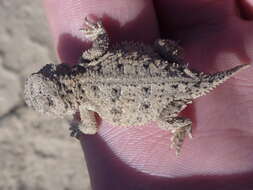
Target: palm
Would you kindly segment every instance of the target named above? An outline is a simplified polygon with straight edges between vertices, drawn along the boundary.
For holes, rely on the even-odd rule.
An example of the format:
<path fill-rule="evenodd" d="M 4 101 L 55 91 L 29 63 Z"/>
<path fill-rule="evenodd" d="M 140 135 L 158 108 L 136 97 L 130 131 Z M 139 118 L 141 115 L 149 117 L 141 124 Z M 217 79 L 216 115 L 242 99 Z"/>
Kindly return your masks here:
<path fill-rule="evenodd" d="M 165 178 L 184 176 L 196 176 L 204 174 L 217 175 L 233 174 L 252 171 L 253 150 L 253 78 L 252 74 L 253 66 L 245 71 L 241 72 L 206 96 L 197 99 L 184 111 L 184 115 L 193 120 L 193 140 L 186 139 L 180 156 L 176 158 L 174 150 L 169 149 L 170 139 L 169 133 L 158 128 L 155 123 L 144 126 L 131 128 L 113 127 L 102 121 L 98 136 L 86 136 L 81 141 L 85 146 L 86 156 L 92 179 L 98 186 L 109 180 L 114 184 L 107 172 L 112 171 L 115 178 L 120 177 L 125 178 L 127 174 L 122 171 L 121 165 L 125 164 L 145 173 L 167 177 Z M 252 39 L 253 27 L 251 22 L 241 19 L 236 8 L 235 1 L 216 1 L 212 0 L 204 1 L 190 1 L 186 0 L 176 1 L 157 0 L 152 2 L 148 1 L 113 1 L 116 3 L 103 3 L 103 9 L 92 10 L 92 6 L 87 6 L 87 1 L 73 1 L 78 8 L 76 15 L 72 15 L 74 11 L 64 12 L 65 9 L 59 9 L 60 14 L 55 12 L 57 8 L 47 0 L 52 27 L 56 37 L 62 37 L 58 42 L 59 52 L 63 62 L 68 62 L 74 60 L 80 55 L 80 43 L 76 39 L 64 38 L 64 33 L 70 33 L 77 30 L 76 26 L 80 26 L 81 19 L 86 12 L 99 12 L 99 10 L 105 10 L 120 22 L 125 27 L 119 28 L 108 18 L 103 18 L 107 23 L 106 27 L 115 39 L 136 39 L 146 41 L 152 41 L 159 36 L 159 30 L 167 37 L 178 40 L 185 50 L 186 56 L 190 67 L 200 71 L 213 72 L 224 70 L 240 64 L 252 63 L 253 37 Z M 65 20 L 57 15 L 70 15 L 71 20 Z M 112 154 L 116 154 L 122 164 L 117 164 Z M 96 7 L 102 7 L 97 5 L 99 1 L 90 1 Z M 114 11 L 119 7 L 129 7 L 120 11 Z M 165 186 L 169 188 L 170 182 L 166 182 Z M 127 26 L 130 19 L 135 20 Z M 133 173 L 126 177 L 133 177 Z M 158 24 L 156 17 L 159 21 L 159 29 Z"/>
<path fill-rule="evenodd" d="M 194 105 L 196 122 L 196 130 L 195 137 L 197 138 L 196 143 L 200 150 L 194 150 L 196 147 L 190 148 L 195 152 L 200 152 L 200 160 L 208 160 L 210 170 L 215 168 L 215 173 L 225 173 L 233 171 L 246 170 L 252 170 L 252 144 L 253 140 L 252 115 L 253 117 L 252 108 L 253 103 L 252 94 L 253 90 L 251 85 L 253 81 L 252 72 L 252 67 L 246 71 L 234 77 L 207 96 L 196 100 Z M 244 43 L 250 39 L 250 32 L 247 24 L 236 18 L 229 20 L 214 30 L 210 29 L 210 32 L 200 30 L 199 32 L 208 35 L 208 39 L 201 37 L 192 44 L 187 44 L 187 49 L 191 49 L 189 57 L 191 62 L 195 63 L 194 68 L 199 68 L 206 71 L 222 70 L 231 67 L 232 65 L 249 63 L 252 58 L 248 57 L 246 52 L 252 45 Z"/>
<path fill-rule="evenodd" d="M 253 78 L 251 74 L 252 67 L 234 77 L 216 89 L 208 95 L 195 100 L 193 105 L 189 106 L 184 115 L 186 115 L 193 120 L 193 140 L 186 140 L 180 158 L 176 158 L 173 151 L 169 149 L 170 137 L 166 131 L 162 131 L 155 126 L 152 125 L 135 128 L 125 128 L 111 127 L 102 125 L 100 135 L 102 135 L 116 154 L 130 165 L 144 172 L 165 176 L 176 175 L 188 175 L 202 173 L 224 174 L 232 171 L 247 170 L 253 170 L 252 160 L 253 136 L 253 114 L 252 110 L 253 100 L 252 93 L 253 91 L 252 86 Z M 191 29 L 176 31 L 174 37 L 178 38 L 184 46 L 187 60 L 190 62 L 190 67 L 201 71 L 210 72 L 225 70 L 235 65 L 249 63 L 251 59 L 246 52 L 253 44 L 245 44 L 245 41 L 250 40 L 250 32 L 246 22 L 245 23 L 238 18 L 231 18 L 224 19 L 224 23 L 209 25 L 198 26 Z M 185 164 L 183 168 L 180 164 Z"/>

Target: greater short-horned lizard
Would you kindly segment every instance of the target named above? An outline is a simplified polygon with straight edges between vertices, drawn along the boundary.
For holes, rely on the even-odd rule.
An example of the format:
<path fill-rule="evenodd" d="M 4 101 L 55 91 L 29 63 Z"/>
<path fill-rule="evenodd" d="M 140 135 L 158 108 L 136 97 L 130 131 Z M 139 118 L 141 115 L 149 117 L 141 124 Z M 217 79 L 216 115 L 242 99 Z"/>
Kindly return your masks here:
<path fill-rule="evenodd" d="M 82 30 L 86 38 L 90 39 L 93 43 L 92 47 L 83 53 L 80 59 L 80 63 L 71 68 L 65 64 L 53 65 L 55 64 L 47 64 L 39 71 L 33 74 L 27 78 L 25 86 L 25 100 L 27 104 L 42 113 L 55 115 L 60 117 L 79 112 L 81 121 L 78 129 L 73 129 L 72 135 L 77 135 L 80 131 L 85 134 L 95 134 L 98 130 L 95 118 L 95 113 L 113 125 L 122 126 L 142 125 L 150 121 L 157 121 L 160 128 L 172 132 L 171 146 L 175 148 L 178 154 L 186 134 L 191 138 L 192 121 L 189 119 L 177 115 L 194 99 L 204 95 L 242 69 L 250 65 L 239 65 L 229 70 L 212 74 L 208 74 L 191 71 L 187 66 L 182 54 L 183 49 L 173 41 L 165 39 L 158 39 L 151 45 L 145 45 L 139 42 L 122 42 L 114 45 L 110 45 L 108 35 L 101 21 L 94 22 L 86 18 L 85 21 L 85 26 Z"/>

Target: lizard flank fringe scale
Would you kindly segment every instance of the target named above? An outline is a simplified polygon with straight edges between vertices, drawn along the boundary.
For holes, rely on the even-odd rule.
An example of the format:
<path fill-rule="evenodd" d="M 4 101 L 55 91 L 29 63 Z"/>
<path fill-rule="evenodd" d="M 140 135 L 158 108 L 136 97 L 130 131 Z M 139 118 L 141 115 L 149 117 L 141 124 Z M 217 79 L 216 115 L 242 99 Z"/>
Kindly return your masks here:
<path fill-rule="evenodd" d="M 173 41 L 165 39 L 157 39 L 153 45 L 147 45 L 137 42 L 122 42 L 115 45 L 110 45 L 108 35 L 103 26 L 101 21 L 93 22 L 86 18 L 85 21 L 85 26 L 82 30 L 86 38 L 90 39 L 93 43 L 92 47 L 82 54 L 79 64 L 72 67 L 62 64 L 57 65 L 51 64 L 47 64 L 39 71 L 30 75 L 26 80 L 24 96 L 27 104 L 35 110 L 44 114 L 54 115 L 58 117 L 62 117 L 79 112 L 81 121 L 77 129 L 72 126 L 72 136 L 78 136 L 81 132 L 85 134 L 95 134 L 98 130 L 95 118 L 96 112 L 100 117 L 114 125 L 121 126 L 142 125 L 150 121 L 157 121 L 160 128 L 171 132 L 171 147 L 176 149 L 176 153 L 179 153 L 186 136 L 192 137 L 192 120 L 177 115 L 195 99 L 208 93 L 218 85 L 222 83 L 239 71 L 250 65 L 240 65 L 226 71 L 219 72 L 214 74 L 208 74 L 192 71 L 188 68 L 183 56 L 183 49 Z"/>

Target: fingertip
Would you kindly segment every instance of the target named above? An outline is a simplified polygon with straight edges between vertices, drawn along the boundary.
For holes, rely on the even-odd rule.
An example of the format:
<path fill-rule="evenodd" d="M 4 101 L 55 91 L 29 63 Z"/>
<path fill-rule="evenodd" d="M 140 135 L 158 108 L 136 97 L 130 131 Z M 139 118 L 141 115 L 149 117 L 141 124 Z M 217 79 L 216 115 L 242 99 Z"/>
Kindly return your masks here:
<path fill-rule="evenodd" d="M 253 20 L 253 0 L 240 0 L 238 1 L 237 1 L 239 9 L 240 16 L 245 20 Z"/>

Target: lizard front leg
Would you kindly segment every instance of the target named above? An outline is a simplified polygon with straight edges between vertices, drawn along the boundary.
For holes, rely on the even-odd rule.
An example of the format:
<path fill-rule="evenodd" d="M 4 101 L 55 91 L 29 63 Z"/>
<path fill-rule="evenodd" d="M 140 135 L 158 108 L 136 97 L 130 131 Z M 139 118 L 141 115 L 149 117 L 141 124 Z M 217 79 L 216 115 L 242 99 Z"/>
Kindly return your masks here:
<path fill-rule="evenodd" d="M 108 50 L 109 44 L 109 38 L 107 33 L 104 27 L 103 26 L 101 21 L 97 21 L 96 23 L 91 22 L 86 16 L 84 24 L 86 25 L 80 30 L 84 32 L 85 37 L 92 41 L 92 47 L 86 51 L 82 54 L 82 59 L 89 61 L 91 61 L 100 57 Z"/>
<path fill-rule="evenodd" d="M 89 135 L 96 134 L 98 130 L 95 116 L 95 112 L 91 111 L 87 109 L 83 106 L 82 106 L 79 108 L 80 118 L 81 121 L 77 122 L 75 122 L 77 120 L 74 120 L 74 122 L 71 127 L 70 126 L 71 133 L 70 135 L 79 138 L 77 137 L 81 134 L 79 133 L 87 134 L 91 134 Z"/>

